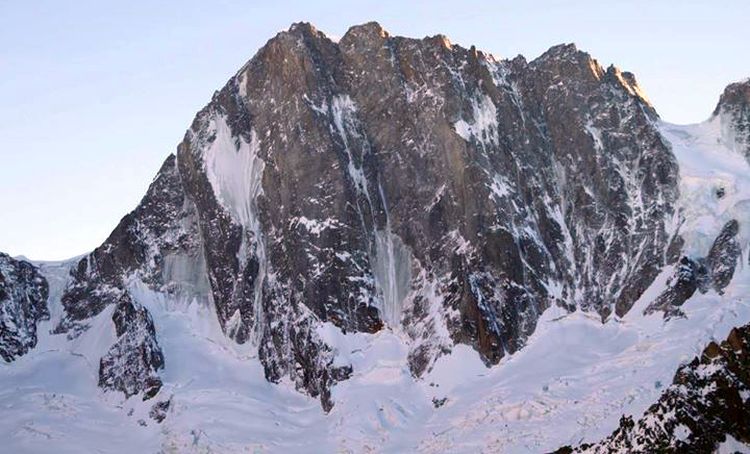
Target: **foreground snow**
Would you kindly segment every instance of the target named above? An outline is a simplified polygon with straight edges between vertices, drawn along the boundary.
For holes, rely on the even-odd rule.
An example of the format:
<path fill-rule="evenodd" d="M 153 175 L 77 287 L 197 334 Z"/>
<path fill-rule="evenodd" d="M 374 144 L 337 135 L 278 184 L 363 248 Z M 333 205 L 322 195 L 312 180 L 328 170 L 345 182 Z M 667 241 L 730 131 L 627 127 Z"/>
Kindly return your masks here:
<path fill-rule="evenodd" d="M 172 410 L 160 426 L 144 416 L 149 407 L 135 398 L 124 402 L 97 389 L 97 352 L 82 346 L 108 345 L 112 335 L 108 311 L 103 312 L 84 336 L 70 343 L 62 336 L 44 335 L 35 351 L 0 371 L 0 434 L 10 452 L 75 452 L 88 451 L 117 452 L 209 452 L 298 451 L 304 447 L 307 452 L 368 451 L 476 452 L 481 449 L 506 452 L 537 452 L 606 436 L 617 424 L 621 414 L 641 414 L 670 382 L 677 366 L 695 356 L 709 340 L 725 338 L 731 327 L 750 321 L 750 270 L 745 265 L 723 297 L 713 293 L 696 297 L 684 306 L 687 318 L 664 322 L 660 315 L 639 316 L 647 297 L 626 318 L 605 323 L 580 312 L 568 315 L 554 309 L 547 310 L 528 346 L 492 369 L 485 368 L 474 351 L 461 345 L 439 360 L 432 372 L 422 381 L 414 381 L 407 370 L 407 347 L 396 332 L 344 335 L 330 324 L 322 330 L 339 348 L 339 354 L 354 364 L 355 377 L 334 387 L 335 408 L 324 416 L 317 400 L 303 396 L 290 386 L 266 383 L 258 360 L 225 339 L 207 305 L 170 301 L 142 289 L 136 294 L 152 311 L 167 361 L 162 396 L 172 396 Z M 431 399 L 448 399 L 437 409 Z M 663 279 L 658 279 L 649 296 L 658 291 Z"/>
<path fill-rule="evenodd" d="M 686 217 L 680 228 L 692 253 L 703 256 L 726 219 L 735 218 L 741 222 L 742 263 L 723 296 L 713 292 L 693 297 L 682 308 L 687 317 L 665 321 L 660 313 L 644 317 L 643 310 L 663 289 L 672 268 L 665 269 L 626 317 L 602 324 L 598 318 L 579 311 L 570 315 L 554 307 L 545 312 L 527 346 L 489 370 L 470 347 L 458 346 L 437 361 L 433 370 L 418 382 L 411 377 L 407 363 L 408 346 L 399 331 L 383 331 L 374 335 L 344 333 L 327 323 L 318 332 L 336 349 L 340 362 L 353 364 L 354 376 L 333 389 L 334 409 L 325 416 L 318 401 L 296 392 L 290 384 L 268 384 L 252 347 L 237 346 L 223 335 L 211 306 L 205 301 L 173 300 L 149 291 L 138 282 L 131 282 L 131 294 L 151 311 L 166 361 L 160 399 L 173 399 L 166 420 L 158 425 L 146 416 L 151 404 L 103 393 L 97 386 L 98 360 L 114 340 L 110 309 L 97 316 L 86 333 L 74 341 L 48 333 L 63 315 L 59 301 L 69 263 L 43 264 L 42 269 L 51 283 L 51 321 L 41 324 L 38 348 L 12 364 L 0 367 L 0 433 L 6 452 L 310 452 L 540 452 L 583 441 L 595 441 L 611 433 L 622 414 L 640 415 L 671 381 L 677 366 L 698 354 L 708 341 L 724 339 L 732 327 L 750 322 L 750 274 L 747 227 L 750 223 L 750 170 L 746 161 L 723 146 L 721 132 L 714 122 L 690 126 L 660 125 L 680 161 L 682 205 Z"/>

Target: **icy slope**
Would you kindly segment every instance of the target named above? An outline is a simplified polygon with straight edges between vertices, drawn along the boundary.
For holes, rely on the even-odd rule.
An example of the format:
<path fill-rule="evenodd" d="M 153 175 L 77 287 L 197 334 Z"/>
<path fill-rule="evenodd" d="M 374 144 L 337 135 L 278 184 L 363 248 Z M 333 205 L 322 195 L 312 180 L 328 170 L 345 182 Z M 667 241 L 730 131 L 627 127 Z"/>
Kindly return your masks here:
<path fill-rule="evenodd" d="M 743 155 L 735 150 L 732 140 L 722 128 L 719 116 L 714 116 L 706 122 L 690 125 L 675 125 L 667 123 L 660 123 L 660 131 L 671 144 L 679 163 L 681 180 L 679 205 L 684 221 L 680 227 L 680 232 L 685 241 L 684 254 L 696 256 L 706 256 L 711 244 L 723 225 L 731 219 L 739 220 L 741 245 L 744 250 L 750 240 L 750 165 Z"/>

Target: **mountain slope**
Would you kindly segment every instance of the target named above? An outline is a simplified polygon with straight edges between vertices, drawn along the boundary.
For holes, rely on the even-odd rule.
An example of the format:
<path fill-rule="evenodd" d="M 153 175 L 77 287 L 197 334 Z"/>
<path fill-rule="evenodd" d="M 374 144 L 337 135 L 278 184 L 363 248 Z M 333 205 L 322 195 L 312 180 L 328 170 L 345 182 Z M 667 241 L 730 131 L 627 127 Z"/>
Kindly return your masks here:
<path fill-rule="evenodd" d="M 732 327 L 748 323 L 748 226 L 750 222 L 750 164 L 733 145 L 746 124 L 737 97 L 723 97 L 715 116 L 701 125 L 679 126 L 662 122 L 629 73 L 602 66 L 572 45 L 557 45 L 535 60 L 503 60 L 452 44 L 443 35 L 420 40 L 391 36 L 376 23 L 352 27 L 337 43 L 307 24 L 296 24 L 269 41 L 199 112 L 175 154 L 168 157 L 137 208 L 125 216 L 106 241 L 92 253 L 70 262 L 38 265 L 50 283 L 49 320 L 40 325 L 38 346 L 0 371 L 0 402 L 17 410 L 0 419 L 0 429 L 18 450 L 39 450 L 53 440 L 60 451 L 113 450 L 107 434 L 147 451 L 239 451 L 246 449 L 293 451 L 314 445 L 321 451 L 471 451 L 538 452 L 605 438 L 624 414 L 639 414 L 657 399 L 679 365 L 713 338 L 724 338 Z M 93 419 L 102 421 L 102 432 L 86 424 Z"/>

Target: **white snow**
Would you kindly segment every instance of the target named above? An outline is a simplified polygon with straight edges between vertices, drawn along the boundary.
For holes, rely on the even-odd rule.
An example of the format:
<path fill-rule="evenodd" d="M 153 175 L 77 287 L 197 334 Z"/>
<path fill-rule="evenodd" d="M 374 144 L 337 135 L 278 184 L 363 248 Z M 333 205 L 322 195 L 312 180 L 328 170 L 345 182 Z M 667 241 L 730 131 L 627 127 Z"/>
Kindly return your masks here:
<path fill-rule="evenodd" d="M 511 191 L 509 183 L 500 175 L 496 174 L 493 176 L 491 184 L 489 186 L 492 196 L 499 200 L 506 196 L 510 194 Z"/>
<path fill-rule="evenodd" d="M 727 435 L 727 439 L 722 443 L 719 446 L 716 454 L 732 454 L 741 453 L 746 454 L 750 453 L 750 447 L 747 445 L 742 443 L 734 438 L 730 435 Z"/>
<path fill-rule="evenodd" d="M 384 230 L 376 230 L 375 235 L 375 242 L 376 248 L 373 273 L 382 297 L 382 304 L 379 308 L 384 322 L 390 327 L 395 328 L 399 327 L 404 301 L 410 289 L 412 258 L 408 248 L 397 235 L 390 231 L 390 225 Z"/>
<path fill-rule="evenodd" d="M 471 122 L 461 119 L 455 122 L 453 126 L 456 132 L 466 141 L 471 141 L 473 137 L 481 144 L 487 145 L 492 144 L 497 145 L 499 141 L 498 134 L 498 129 L 497 110 L 491 98 L 488 95 L 484 94 L 471 100 L 472 112 L 472 118 Z"/>
<path fill-rule="evenodd" d="M 720 117 L 713 117 L 706 122 L 690 125 L 675 125 L 662 122 L 658 126 L 665 138 L 669 140 L 679 163 L 681 179 L 680 190 L 680 207 L 684 221 L 679 230 L 685 240 L 687 248 L 686 253 L 697 256 L 705 256 L 717 234 L 728 220 L 737 219 L 740 224 L 740 240 L 742 248 L 746 250 L 750 237 L 750 165 L 743 155 L 732 148 L 733 144 L 727 142 L 726 134 L 722 134 Z M 721 199 L 717 195 L 718 190 L 723 190 L 725 194 Z"/>
<path fill-rule="evenodd" d="M 637 414 L 646 409 L 662 391 L 655 383 L 669 384 L 677 366 L 697 355 L 708 340 L 724 338 L 732 327 L 750 321 L 750 267 L 743 267 L 722 296 L 712 293 L 690 300 L 683 306 L 688 318 L 665 322 L 659 314 L 646 317 L 634 309 L 623 319 L 604 323 L 584 313 L 567 314 L 556 307 L 544 313 L 526 348 L 504 359 L 499 366 L 487 369 L 473 349 L 458 344 L 421 380 L 412 379 L 407 363 L 408 346 L 405 336 L 389 329 L 376 334 L 345 334 L 330 324 L 322 324 L 317 333 L 336 350 L 338 364 L 353 364 L 355 376 L 333 388 L 334 410 L 325 416 L 316 400 L 294 391 L 291 386 L 267 383 L 252 345 L 239 346 L 223 336 L 212 306 L 198 301 L 175 301 L 134 281 L 128 290 L 151 312 L 165 356 L 164 387 L 158 398 L 172 397 L 173 407 L 161 426 L 145 418 L 146 428 L 138 424 L 151 402 L 123 401 L 96 388 L 98 357 L 114 339 L 108 310 L 94 320 L 92 328 L 74 342 L 44 333 L 37 348 L 16 363 L 0 368 L 0 420 L 0 435 L 10 452 L 76 452 L 100 449 L 109 452 L 155 451 L 178 452 L 253 452 L 333 452 L 474 452 L 485 449 L 507 452 L 540 452 L 582 440 L 592 441 L 611 432 L 622 414 Z M 649 294 L 656 294 L 663 284 L 658 278 Z M 447 399 L 442 407 L 434 408 L 432 399 Z M 99 351 L 84 351 L 83 346 L 99 346 Z"/>
<path fill-rule="evenodd" d="M 325 230 L 338 228 L 340 224 L 338 220 L 332 218 L 328 218 L 324 220 L 311 219 L 304 216 L 292 218 L 292 225 L 300 225 L 302 226 L 313 235 L 320 235 Z"/>
<path fill-rule="evenodd" d="M 259 156 L 260 142 L 253 130 L 249 144 L 242 138 L 234 136 L 224 117 L 217 115 L 212 119 L 212 128 L 215 132 L 215 139 L 204 153 L 205 170 L 210 183 L 218 200 L 233 216 L 238 223 L 250 229 L 255 229 L 254 223 L 257 223 L 257 209 L 255 205 L 257 197 L 262 193 L 262 175 L 265 164 Z"/>
<path fill-rule="evenodd" d="M 336 129 L 343 142 L 348 158 L 347 170 L 357 190 L 365 195 L 370 203 L 371 201 L 367 181 L 362 168 L 356 164 L 349 142 L 349 137 L 360 138 L 356 128 L 356 116 L 355 118 L 356 107 L 349 95 L 338 95 L 333 98 L 331 105 L 331 115 Z"/>
<path fill-rule="evenodd" d="M 597 151 L 603 151 L 603 144 L 601 134 L 601 130 L 593 125 L 590 119 L 584 126 L 586 130 L 592 138 L 594 142 L 595 147 Z"/>

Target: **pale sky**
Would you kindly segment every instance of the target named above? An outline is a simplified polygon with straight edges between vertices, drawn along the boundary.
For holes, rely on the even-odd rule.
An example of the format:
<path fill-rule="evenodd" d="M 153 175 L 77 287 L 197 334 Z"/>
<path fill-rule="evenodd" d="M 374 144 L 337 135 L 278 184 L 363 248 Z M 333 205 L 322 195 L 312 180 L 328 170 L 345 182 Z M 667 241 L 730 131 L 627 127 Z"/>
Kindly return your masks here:
<path fill-rule="evenodd" d="M 473 46 L 508 59 L 520 53 L 531 60 L 556 43 L 574 42 L 606 66 L 611 63 L 634 73 L 664 120 L 680 123 L 699 122 L 710 115 L 725 84 L 750 76 L 750 2 L 744 1 L 487 1 L 257 1 L 133 1 L 125 2 L 0 0 L 0 251 L 37 259 L 62 259 L 87 252 L 101 243 L 121 218 L 137 204 L 165 157 L 174 150 L 196 113 L 238 68 L 277 32 L 297 21 L 308 21 L 329 35 L 342 36 L 350 25 L 377 20 L 392 34 L 419 37 L 441 33 L 462 46 Z"/>

